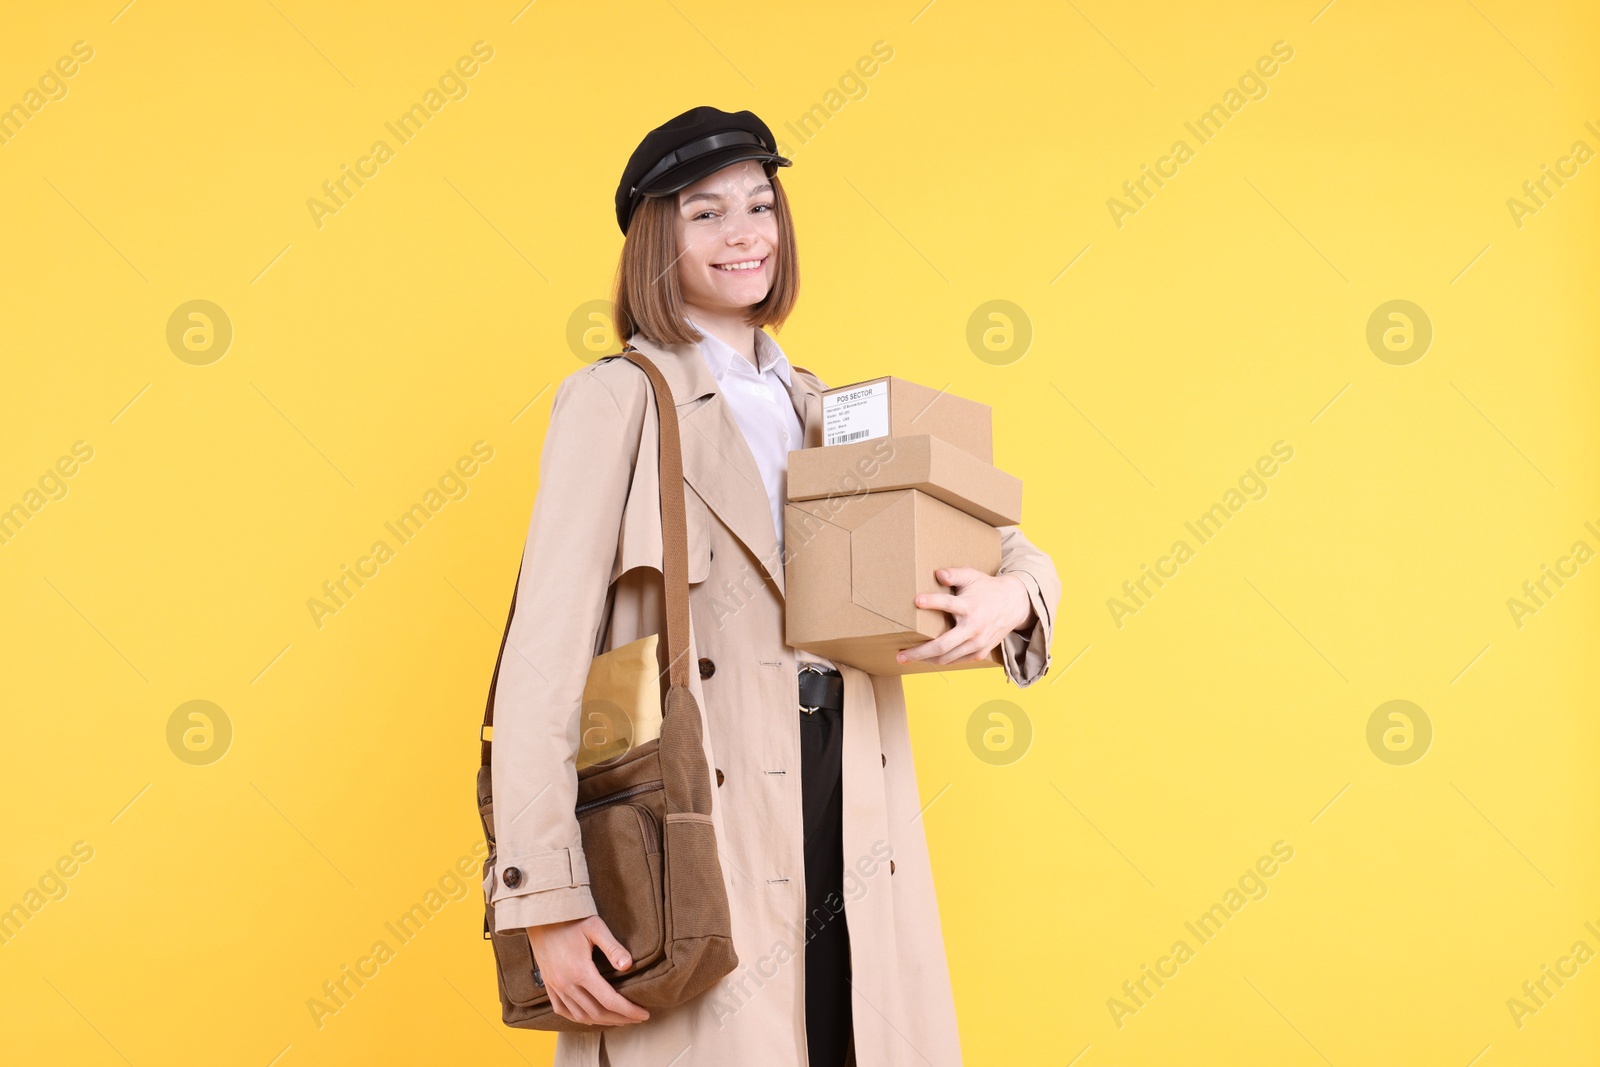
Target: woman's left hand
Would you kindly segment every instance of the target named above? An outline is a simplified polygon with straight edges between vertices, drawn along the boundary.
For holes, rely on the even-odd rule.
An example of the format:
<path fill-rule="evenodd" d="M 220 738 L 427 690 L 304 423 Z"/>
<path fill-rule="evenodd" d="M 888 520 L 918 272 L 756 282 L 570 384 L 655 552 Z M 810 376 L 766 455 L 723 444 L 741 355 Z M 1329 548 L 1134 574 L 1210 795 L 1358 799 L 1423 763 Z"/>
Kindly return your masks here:
<path fill-rule="evenodd" d="M 946 611 L 955 617 L 955 626 L 937 638 L 897 653 L 897 660 L 902 663 L 925 659 L 941 664 L 984 658 L 1012 631 L 1023 627 L 1034 614 L 1028 590 L 1023 580 L 1014 574 L 990 576 L 970 566 L 937 569 L 934 576 L 941 584 L 953 587 L 956 594 L 933 593 L 916 595 L 916 607 Z"/>

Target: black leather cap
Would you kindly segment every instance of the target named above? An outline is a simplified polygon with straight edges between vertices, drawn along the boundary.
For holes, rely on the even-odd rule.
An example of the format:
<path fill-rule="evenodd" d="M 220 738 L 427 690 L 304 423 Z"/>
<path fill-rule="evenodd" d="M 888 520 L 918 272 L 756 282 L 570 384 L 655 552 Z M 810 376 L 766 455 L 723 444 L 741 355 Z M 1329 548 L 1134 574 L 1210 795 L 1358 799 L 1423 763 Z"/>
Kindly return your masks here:
<path fill-rule="evenodd" d="M 775 139 L 766 124 L 750 110 L 730 113 L 706 105 L 686 111 L 648 133 L 630 157 L 615 194 L 616 218 L 624 235 L 642 197 L 671 194 L 730 164 L 748 160 L 761 160 L 770 176 L 776 166 L 791 166 L 791 161 L 777 154 Z"/>

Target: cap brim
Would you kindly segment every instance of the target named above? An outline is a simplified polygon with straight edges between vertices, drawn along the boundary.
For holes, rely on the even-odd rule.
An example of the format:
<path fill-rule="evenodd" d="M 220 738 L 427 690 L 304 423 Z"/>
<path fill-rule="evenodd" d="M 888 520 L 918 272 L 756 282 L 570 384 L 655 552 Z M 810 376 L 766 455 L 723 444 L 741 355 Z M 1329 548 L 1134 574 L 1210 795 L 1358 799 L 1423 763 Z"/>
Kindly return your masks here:
<path fill-rule="evenodd" d="M 657 197 L 674 193 L 717 171 L 735 163 L 751 160 L 774 163 L 779 166 L 790 166 L 791 161 L 775 153 L 750 145 L 738 145 L 712 152 L 688 161 L 668 171 L 655 181 L 650 188 L 641 190 L 641 195 Z"/>

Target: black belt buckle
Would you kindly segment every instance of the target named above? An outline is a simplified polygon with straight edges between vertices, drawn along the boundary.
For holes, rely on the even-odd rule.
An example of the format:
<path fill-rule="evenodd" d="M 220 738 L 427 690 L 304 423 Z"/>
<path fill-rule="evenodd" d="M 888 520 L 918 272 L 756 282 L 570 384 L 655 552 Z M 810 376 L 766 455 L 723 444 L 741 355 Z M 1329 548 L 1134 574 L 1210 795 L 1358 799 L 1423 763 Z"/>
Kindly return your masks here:
<path fill-rule="evenodd" d="M 819 664 L 812 661 L 800 661 L 798 667 L 798 673 L 810 672 L 821 675 L 838 674 L 837 670 L 830 670 Z M 823 705 L 806 705 L 802 703 L 798 705 L 802 713 L 813 714 L 820 709 Z"/>
<path fill-rule="evenodd" d="M 811 672 L 820 674 L 823 673 L 821 666 L 811 661 L 802 661 L 799 665 L 799 672 Z M 799 708 L 803 713 L 811 714 L 819 710 L 820 705 L 812 706 L 800 704 Z"/>

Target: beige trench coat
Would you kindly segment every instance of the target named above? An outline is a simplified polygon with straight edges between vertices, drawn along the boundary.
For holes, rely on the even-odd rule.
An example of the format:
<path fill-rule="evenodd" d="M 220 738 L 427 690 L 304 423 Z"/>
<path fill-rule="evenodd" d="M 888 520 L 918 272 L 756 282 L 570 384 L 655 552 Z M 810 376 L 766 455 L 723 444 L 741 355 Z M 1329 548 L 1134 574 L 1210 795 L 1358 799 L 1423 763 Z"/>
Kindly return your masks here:
<path fill-rule="evenodd" d="M 555 1067 L 692 1067 L 698 1065 L 804 1067 L 804 880 L 799 729 L 794 651 L 784 641 L 784 578 L 769 504 L 755 461 L 697 345 L 656 346 L 637 336 L 632 344 L 659 366 L 673 393 L 681 428 L 689 539 L 691 689 L 703 714 L 707 766 L 713 769 L 713 814 L 739 967 L 692 1001 L 633 1025 L 558 1035 Z M 656 409 L 647 377 L 627 360 L 607 357 L 564 378 L 553 401 L 515 612 L 497 686 L 492 766 L 498 867 L 519 866 L 523 878 L 514 890 L 490 873 L 500 931 L 594 914 L 575 811 L 580 699 L 592 655 L 663 629 Z M 957 1024 L 921 810 L 901 679 L 842 667 L 845 685 L 842 783 L 846 919 L 851 945 L 856 1062 L 861 1067 L 954 1067 L 962 1063 Z M 1001 571 L 1021 575 L 1036 615 L 1028 630 L 1007 636 L 1001 652 L 1008 682 L 1027 687 L 1046 673 L 1060 584 L 1052 561 L 1013 526 L 1004 528 Z M 810 447 L 821 443 L 820 379 L 794 366 L 789 390 Z"/>

